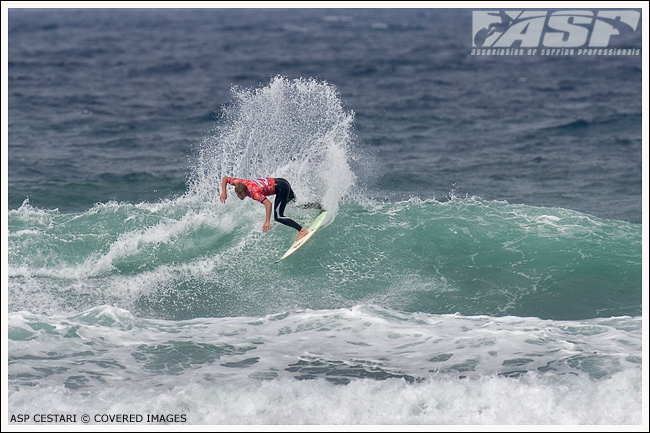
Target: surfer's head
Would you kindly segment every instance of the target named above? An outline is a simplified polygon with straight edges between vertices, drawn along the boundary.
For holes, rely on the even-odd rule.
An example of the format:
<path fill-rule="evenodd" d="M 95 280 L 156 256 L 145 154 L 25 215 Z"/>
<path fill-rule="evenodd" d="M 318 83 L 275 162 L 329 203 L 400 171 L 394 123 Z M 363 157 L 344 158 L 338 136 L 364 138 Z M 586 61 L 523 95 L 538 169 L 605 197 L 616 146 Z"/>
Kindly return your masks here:
<path fill-rule="evenodd" d="M 246 185 L 242 182 L 240 182 L 235 185 L 235 192 L 239 199 L 242 200 L 248 195 L 248 189 Z"/>

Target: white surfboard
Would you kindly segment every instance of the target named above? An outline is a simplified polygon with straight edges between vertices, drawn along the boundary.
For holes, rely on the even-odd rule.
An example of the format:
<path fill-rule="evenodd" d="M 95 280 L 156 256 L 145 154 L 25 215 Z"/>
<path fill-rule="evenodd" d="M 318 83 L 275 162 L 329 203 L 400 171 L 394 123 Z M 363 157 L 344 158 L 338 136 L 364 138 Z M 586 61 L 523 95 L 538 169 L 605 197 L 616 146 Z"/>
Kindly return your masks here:
<path fill-rule="evenodd" d="M 278 261 L 282 260 L 292 254 L 301 247 L 311 238 L 321 225 L 326 218 L 327 212 L 323 211 L 314 221 L 311 226 L 307 229 L 309 233 L 297 241 L 294 242 L 288 250 Z"/>

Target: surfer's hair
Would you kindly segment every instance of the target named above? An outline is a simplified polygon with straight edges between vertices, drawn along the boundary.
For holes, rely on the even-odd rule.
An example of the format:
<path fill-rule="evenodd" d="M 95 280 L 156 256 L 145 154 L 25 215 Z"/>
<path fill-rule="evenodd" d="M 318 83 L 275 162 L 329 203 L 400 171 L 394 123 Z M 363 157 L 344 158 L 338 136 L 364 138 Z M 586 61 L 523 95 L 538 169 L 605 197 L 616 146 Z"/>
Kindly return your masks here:
<path fill-rule="evenodd" d="M 246 194 L 248 193 L 248 189 L 246 185 L 242 182 L 238 182 L 235 186 L 235 192 L 238 193 L 242 193 Z"/>

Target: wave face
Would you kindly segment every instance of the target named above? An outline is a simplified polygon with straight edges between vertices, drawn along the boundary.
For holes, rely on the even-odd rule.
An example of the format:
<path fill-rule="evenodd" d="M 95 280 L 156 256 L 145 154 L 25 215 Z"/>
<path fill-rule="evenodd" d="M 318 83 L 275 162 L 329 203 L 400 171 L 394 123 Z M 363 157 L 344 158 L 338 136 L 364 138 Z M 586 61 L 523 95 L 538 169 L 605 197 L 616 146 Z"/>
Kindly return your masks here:
<path fill-rule="evenodd" d="M 19 209 L 9 211 L 9 310 L 53 314 L 76 313 L 108 303 L 146 317 L 180 320 L 201 317 L 264 315 L 292 309 L 339 309 L 366 303 L 406 312 L 502 316 L 509 315 L 565 320 L 641 314 L 641 225 L 621 221 L 605 220 L 567 209 L 534 207 L 472 198 L 452 198 L 445 202 L 415 199 L 386 203 L 375 202 L 359 192 L 352 169 L 353 114 L 344 110 L 334 87 L 322 81 L 276 77 L 269 85 L 255 90 L 233 88 L 233 103 L 224 109 L 223 117 L 197 148 L 195 167 L 184 195 L 154 203 L 133 204 L 106 202 L 76 214 L 37 209 L 25 202 Z M 315 212 L 299 205 L 318 200 L 329 212 L 323 228 L 294 258 L 274 263 L 288 247 L 294 234 L 290 228 L 274 223 L 271 233 L 261 234 L 265 208 L 251 200 L 237 201 L 231 187 L 225 204 L 218 202 L 222 175 L 250 178 L 270 176 L 288 178 L 299 199 L 286 212 L 305 225 L 315 217 Z"/>
<path fill-rule="evenodd" d="M 33 209 L 27 204 L 9 214 L 9 308 L 51 314 L 79 311 L 108 303 L 151 318 L 183 319 L 268 314 L 287 309 L 334 309 L 369 303 L 406 312 L 479 314 L 527 316 L 564 320 L 641 314 L 641 227 L 630 223 L 600 219 L 569 210 L 532 207 L 477 199 L 456 199 L 446 202 L 412 200 L 398 203 L 375 204 L 343 203 L 335 217 L 294 257 L 275 264 L 294 238 L 292 230 L 278 224 L 266 235 L 261 230 L 265 208 L 252 201 L 205 202 L 185 198 L 154 204 L 102 204 L 78 215 Z M 305 223 L 314 217 L 315 211 L 289 206 L 287 212 Z"/>

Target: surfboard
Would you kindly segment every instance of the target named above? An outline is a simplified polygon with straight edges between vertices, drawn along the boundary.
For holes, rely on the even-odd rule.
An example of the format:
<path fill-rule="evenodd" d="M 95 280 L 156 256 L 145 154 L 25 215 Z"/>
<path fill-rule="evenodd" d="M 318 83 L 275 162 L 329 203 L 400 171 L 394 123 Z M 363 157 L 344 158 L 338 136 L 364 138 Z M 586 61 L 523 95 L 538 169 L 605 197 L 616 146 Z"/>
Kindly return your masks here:
<path fill-rule="evenodd" d="M 281 258 L 276 261 L 277 262 L 284 259 L 292 254 L 301 247 L 311 238 L 321 225 L 326 218 L 327 212 L 323 211 L 314 221 L 308 229 L 309 233 L 297 241 L 295 241 L 287 251 Z"/>

